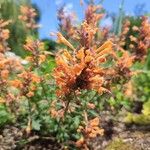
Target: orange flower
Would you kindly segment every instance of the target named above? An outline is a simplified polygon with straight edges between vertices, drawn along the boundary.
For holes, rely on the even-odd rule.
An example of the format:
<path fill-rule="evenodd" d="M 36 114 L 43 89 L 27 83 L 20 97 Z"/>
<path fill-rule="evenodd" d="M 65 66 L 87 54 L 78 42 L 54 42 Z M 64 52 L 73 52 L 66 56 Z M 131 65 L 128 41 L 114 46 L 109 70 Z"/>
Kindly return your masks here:
<path fill-rule="evenodd" d="M 33 62 L 33 58 L 31 56 L 27 56 L 25 59 L 28 61 Z"/>
<path fill-rule="evenodd" d="M 29 97 L 33 97 L 34 96 L 34 92 L 30 91 L 26 94 L 28 98 Z"/>
<path fill-rule="evenodd" d="M 141 27 L 140 27 L 138 32 L 139 32 L 138 40 L 137 42 L 138 44 L 136 48 L 135 47 L 135 52 L 136 60 L 140 60 L 140 61 L 144 60 L 148 52 L 148 50 L 150 47 L 150 41 L 149 43 L 150 37 L 150 23 L 148 17 L 142 17 Z"/>
<path fill-rule="evenodd" d="M 83 147 L 84 142 L 85 142 L 83 137 L 82 137 L 74 144 L 78 147 Z"/>
<path fill-rule="evenodd" d="M 104 131 L 104 130 L 100 128 L 99 123 L 100 122 L 98 117 L 95 118 L 91 120 L 89 122 L 87 118 L 84 119 L 86 120 L 85 127 L 81 126 L 80 125 L 77 131 L 78 132 L 82 133 L 83 135 L 83 137 L 79 139 L 76 143 L 76 146 L 79 147 L 86 147 L 88 142 L 91 138 L 94 138 L 98 136 L 99 135 L 103 135 Z"/>
<path fill-rule="evenodd" d="M 57 35 L 58 37 L 57 42 L 60 43 L 61 43 L 67 46 L 73 50 L 75 51 L 75 49 L 71 43 L 64 38 L 62 34 L 58 32 Z"/>
<path fill-rule="evenodd" d="M 21 81 L 17 79 L 13 80 L 9 82 L 11 86 L 13 86 L 17 88 L 22 88 L 23 86 Z"/>
<path fill-rule="evenodd" d="M 99 124 L 99 118 L 97 117 L 89 121 L 89 126 L 98 126 Z"/>
<path fill-rule="evenodd" d="M 103 135 L 104 130 L 99 127 L 99 118 L 97 117 L 93 119 L 89 121 L 89 122 L 86 128 L 85 127 L 85 132 L 88 136 L 90 138 L 94 138 L 98 135 Z"/>
<path fill-rule="evenodd" d="M 40 83 L 41 82 L 41 78 L 39 76 L 32 72 L 28 71 L 23 71 L 22 73 L 18 75 L 20 81 L 16 82 L 18 84 L 16 85 L 15 84 L 13 80 L 12 85 L 14 84 L 14 86 L 17 86 L 18 86 L 20 91 L 21 95 L 26 97 L 30 97 L 34 96 L 34 93 L 37 88 L 37 83 Z"/>
<path fill-rule="evenodd" d="M 96 50 L 97 53 L 102 52 L 106 49 L 112 50 L 112 42 L 110 41 L 106 41 L 102 46 L 97 49 Z"/>
<path fill-rule="evenodd" d="M 126 51 L 121 51 L 123 52 L 123 56 L 122 54 L 121 58 L 119 58 L 117 63 L 120 67 L 120 69 L 121 67 L 123 71 L 123 68 L 130 68 L 132 65 L 135 57 L 134 56 L 130 56 L 128 52 Z"/>
<path fill-rule="evenodd" d="M 4 21 L 3 19 L 0 19 L 0 28 L 3 28 L 11 23 L 11 20 Z"/>
<path fill-rule="evenodd" d="M 39 76 L 34 73 L 27 71 L 23 71 L 22 73 L 17 76 L 25 80 L 28 80 L 34 83 L 39 83 L 41 80 Z"/>
<path fill-rule="evenodd" d="M 40 77 L 35 74 L 31 74 L 31 78 L 32 82 L 39 83 L 40 83 L 41 79 Z"/>
<path fill-rule="evenodd" d="M 2 70 L 1 73 L 1 78 L 3 79 L 7 79 L 9 74 L 9 71 L 7 70 Z"/>
<path fill-rule="evenodd" d="M 81 44 L 84 48 L 85 46 L 85 49 L 90 49 L 94 42 L 95 36 L 96 32 L 97 34 L 98 28 L 97 27 L 87 23 L 87 21 L 85 21 L 81 24 L 81 28 L 78 34 L 79 34 L 78 41 L 79 39 Z"/>
<path fill-rule="evenodd" d="M 7 40 L 9 37 L 9 35 L 10 31 L 8 29 L 4 29 L 4 31 L 3 29 L 1 34 L 3 34 L 1 36 L 5 39 L 3 40 Z"/>
<path fill-rule="evenodd" d="M 32 37 L 28 37 L 26 40 L 26 44 L 24 46 L 25 49 L 33 53 L 37 51 L 42 51 L 44 48 L 44 43 L 38 40 L 34 40 Z"/>

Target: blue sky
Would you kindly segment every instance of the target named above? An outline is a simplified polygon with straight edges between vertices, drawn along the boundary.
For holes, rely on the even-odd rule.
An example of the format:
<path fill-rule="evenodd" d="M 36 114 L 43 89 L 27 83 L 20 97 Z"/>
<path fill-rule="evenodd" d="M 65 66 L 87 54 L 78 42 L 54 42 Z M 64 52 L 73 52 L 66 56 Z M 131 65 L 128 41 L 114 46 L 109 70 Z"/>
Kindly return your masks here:
<path fill-rule="evenodd" d="M 57 9 L 60 4 L 66 3 L 67 5 L 67 10 L 73 10 L 77 15 L 80 21 L 83 18 L 84 12 L 85 7 L 80 6 L 80 0 L 32 0 L 32 2 L 38 6 L 41 12 L 41 17 L 40 24 L 43 26 L 39 29 L 40 37 L 41 38 L 50 38 L 50 32 L 56 32 L 58 27 L 57 14 Z M 135 6 L 136 8 L 137 4 L 145 4 L 144 9 L 145 10 L 149 12 L 150 12 L 150 0 L 125 0 L 124 9 L 126 13 L 127 14 L 131 15 L 134 14 Z M 104 0 L 103 5 L 104 8 L 109 12 L 113 12 L 117 13 L 118 12 L 121 1 L 122 0 Z M 109 21 L 105 21 L 108 22 L 109 24 Z"/>

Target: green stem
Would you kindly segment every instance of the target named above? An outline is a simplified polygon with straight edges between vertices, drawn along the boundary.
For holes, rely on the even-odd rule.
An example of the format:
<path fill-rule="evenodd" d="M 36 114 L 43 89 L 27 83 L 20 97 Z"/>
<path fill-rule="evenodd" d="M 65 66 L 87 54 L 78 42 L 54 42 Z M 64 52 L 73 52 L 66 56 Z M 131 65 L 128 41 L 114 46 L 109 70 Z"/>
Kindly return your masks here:
<path fill-rule="evenodd" d="M 69 95 L 69 99 L 68 99 L 66 107 L 64 111 L 64 117 L 65 117 L 68 111 L 69 105 L 71 101 L 71 99 Z"/>
<path fill-rule="evenodd" d="M 28 97 L 26 97 L 28 101 L 28 108 L 29 112 L 28 117 L 28 121 L 31 121 L 32 123 L 32 111 L 31 110 L 32 108 L 30 100 Z"/>
<path fill-rule="evenodd" d="M 47 102 L 49 102 L 48 99 L 47 95 L 46 90 L 43 84 L 43 80 L 42 82 L 40 82 L 42 89 L 42 91 L 45 97 Z"/>

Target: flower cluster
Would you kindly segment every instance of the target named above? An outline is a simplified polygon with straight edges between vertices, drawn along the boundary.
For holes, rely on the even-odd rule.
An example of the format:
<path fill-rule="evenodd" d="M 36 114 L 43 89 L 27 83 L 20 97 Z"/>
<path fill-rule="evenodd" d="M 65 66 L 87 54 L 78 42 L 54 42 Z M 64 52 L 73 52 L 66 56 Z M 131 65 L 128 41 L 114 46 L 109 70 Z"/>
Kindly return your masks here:
<path fill-rule="evenodd" d="M 8 57 L 6 54 L 7 51 L 11 49 L 8 47 L 8 43 L 7 41 L 9 38 L 9 30 L 5 27 L 11 22 L 9 21 L 0 20 L 0 96 L 1 102 L 8 104 L 15 100 L 16 99 L 12 92 L 11 93 L 10 84 L 10 76 L 14 75 L 15 73 L 20 72 L 23 68 L 20 61 L 15 58 Z"/>
<path fill-rule="evenodd" d="M 24 71 L 20 74 L 18 74 L 18 78 L 20 79 L 11 80 L 13 81 L 10 82 L 13 87 L 15 87 L 20 90 L 20 96 L 24 96 L 29 98 L 34 96 L 34 92 L 36 89 L 36 84 L 40 83 L 41 80 L 39 76 L 32 72 L 28 71 Z"/>
<path fill-rule="evenodd" d="M 57 17 L 59 21 L 59 25 L 60 31 L 61 32 L 64 34 L 65 38 L 67 38 L 67 39 L 73 36 L 74 36 L 75 32 L 75 28 L 73 24 L 75 21 L 76 16 L 75 13 L 71 13 L 69 14 L 65 12 L 65 6 L 63 6 L 59 8 L 58 12 Z"/>
<path fill-rule="evenodd" d="M 44 43 L 43 43 L 38 40 L 34 40 L 33 38 L 29 37 L 26 39 L 26 44 L 24 45 L 24 49 L 28 51 L 29 53 L 30 51 L 30 57 L 29 55 L 26 59 L 33 64 L 34 67 L 39 67 L 40 64 L 45 61 L 46 57 L 44 53 Z"/>
<path fill-rule="evenodd" d="M 104 78 L 105 74 L 104 69 L 99 66 L 106 61 L 106 55 L 112 53 L 112 42 L 108 41 L 98 48 L 94 49 L 85 49 L 84 47 L 78 50 L 75 50 L 72 55 L 67 50 L 63 50 L 62 55 L 59 54 L 56 58 L 57 67 L 54 71 L 54 77 L 56 80 L 56 82 L 60 89 L 57 92 L 58 96 L 67 95 L 74 91 L 85 89 L 95 90 L 99 93 L 102 93 L 103 91 L 107 91 L 103 86 L 104 82 L 105 82 Z"/>
<path fill-rule="evenodd" d="M 21 6 L 20 8 L 21 16 L 20 14 L 19 19 L 23 21 L 28 29 L 35 29 L 39 27 L 36 23 L 35 21 L 35 17 L 37 16 L 36 10 L 33 8 L 29 6 L 28 6 L 24 5 L 26 6 Z"/>
<path fill-rule="evenodd" d="M 137 41 L 138 45 L 136 49 L 135 47 L 135 52 L 136 58 L 137 60 L 141 60 L 145 58 L 147 54 L 147 51 L 150 47 L 150 25 L 149 21 L 147 17 L 142 17 L 142 21 L 141 26 L 139 30 L 139 37 Z"/>
<path fill-rule="evenodd" d="M 124 21 L 122 29 L 122 34 L 121 32 L 120 36 L 118 40 L 119 40 L 119 44 L 122 48 L 123 47 L 126 45 L 126 41 L 125 43 L 127 36 L 127 35 L 130 29 L 130 21 L 128 19 Z M 132 46 L 133 45 L 129 45 L 130 49 Z"/>
<path fill-rule="evenodd" d="M 149 21 L 147 17 L 141 17 L 140 22 L 141 22 L 139 26 L 134 25 L 133 26 L 129 20 L 126 20 L 123 26 L 121 35 L 120 36 L 118 40 L 120 41 L 118 41 L 120 45 L 120 46 L 126 50 L 130 49 L 130 50 L 135 57 L 135 60 L 139 60 L 140 61 L 144 60 L 147 54 L 147 51 L 150 47 L 150 42 L 149 44 L 150 36 L 149 32 L 150 30 L 150 25 Z"/>
<path fill-rule="evenodd" d="M 104 131 L 104 130 L 99 127 L 100 123 L 100 121 L 98 117 L 95 118 L 90 120 L 85 123 L 85 127 L 81 126 L 79 126 L 78 131 L 79 133 L 82 132 L 84 136 L 85 137 L 81 137 L 76 143 L 76 146 L 82 148 L 88 149 L 87 146 L 88 143 L 87 142 L 92 138 L 98 137 L 96 136 L 99 135 L 103 135 Z"/>
<path fill-rule="evenodd" d="M 7 39 L 8 41 L 9 35 L 9 30 L 5 28 L 8 24 L 9 26 L 9 23 L 12 21 L 5 21 L 1 19 L 0 20 L 0 53 L 4 53 L 6 51 L 11 49 L 8 47 Z"/>
<path fill-rule="evenodd" d="M 135 58 L 136 57 L 131 55 L 131 53 L 130 55 L 128 51 L 122 50 L 122 56 L 117 59 L 116 64 L 115 71 L 113 75 L 114 75 L 114 78 L 116 78 L 120 80 L 120 81 L 125 79 L 129 80 L 133 74 L 133 71 L 132 73 L 131 68 L 133 64 Z"/>
<path fill-rule="evenodd" d="M 86 48 L 84 49 L 89 49 L 94 45 L 95 41 L 95 35 L 98 31 L 98 28 L 92 25 L 93 24 L 88 24 L 86 20 L 85 23 L 84 21 L 81 25 L 81 28 L 78 32 L 77 39 L 79 39 L 80 44 L 84 47 Z"/>
<path fill-rule="evenodd" d="M 88 24 L 92 24 L 93 26 L 97 26 L 98 25 L 100 20 L 104 15 L 101 11 L 102 9 L 103 8 L 99 5 L 88 5 L 88 6 L 85 12 L 85 20 L 86 20 Z"/>

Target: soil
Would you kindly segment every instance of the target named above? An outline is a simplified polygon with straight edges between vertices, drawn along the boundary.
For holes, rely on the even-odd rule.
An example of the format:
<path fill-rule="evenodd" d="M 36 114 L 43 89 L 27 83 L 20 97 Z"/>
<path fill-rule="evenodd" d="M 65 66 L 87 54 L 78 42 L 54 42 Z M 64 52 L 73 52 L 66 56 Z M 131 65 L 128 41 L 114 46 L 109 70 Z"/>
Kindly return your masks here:
<path fill-rule="evenodd" d="M 115 122 L 110 116 L 110 114 L 102 114 L 105 115 L 105 120 L 102 120 L 101 126 L 105 129 L 105 133 L 103 137 L 99 137 L 90 142 L 90 150 L 150 150 L 150 126 L 134 126 L 136 125 L 125 126 L 121 121 Z M 44 137 L 37 134 L 33 134 L 29 136 L 24 135 L 24 131 L 18 127 L 14 125 L 8 125 L 1 129 L 0 130 L 0 150 L 63 150 L 62 146 L 56 142 L 54 138 L 50 137 Z"/>
<path fill-rule="evenodd" d="M 108 140 L 103 138 L 98 138 L 94 144 L 92 145 L 92 149 L 95 150 L 128 150 L 150 150 L 150 132 L 142 131 L 126 131 L 119 134 L 116 134 L 112 135 L 112 138 Z"/>
<path fill-rule="evenodd" d="M 44 137 L 34 134 L 33 134 L 29 136 L 25 135 L 23 130 L 15 126 L 12 126 L 8 125 L 10 126 L 5 126 L 5 128 L 1 129 L 0 138 L 0 150 L 60 150 L 62 149 L 60 144 L 57 143 L 54 139 L 55 138 L 49 137 Z"/>
<path fill-rule="evenodd" d="M 123 122 L 124 115 L 122 113 L 118 115 L 116 121 L 115 120 L 113 116 L 117 117 L 114 115 L 112 115 L 109 111 L 107 112 L 103 112 L 101 115 L 101 125 L 104 130 L 105 130 L 104 135 L 103 137 L 100 137 L 95 140 L 92 141 L 92 150 L 150 150 L 150 125 L 142 125 L 128 124 L 128 125 Z"/>

